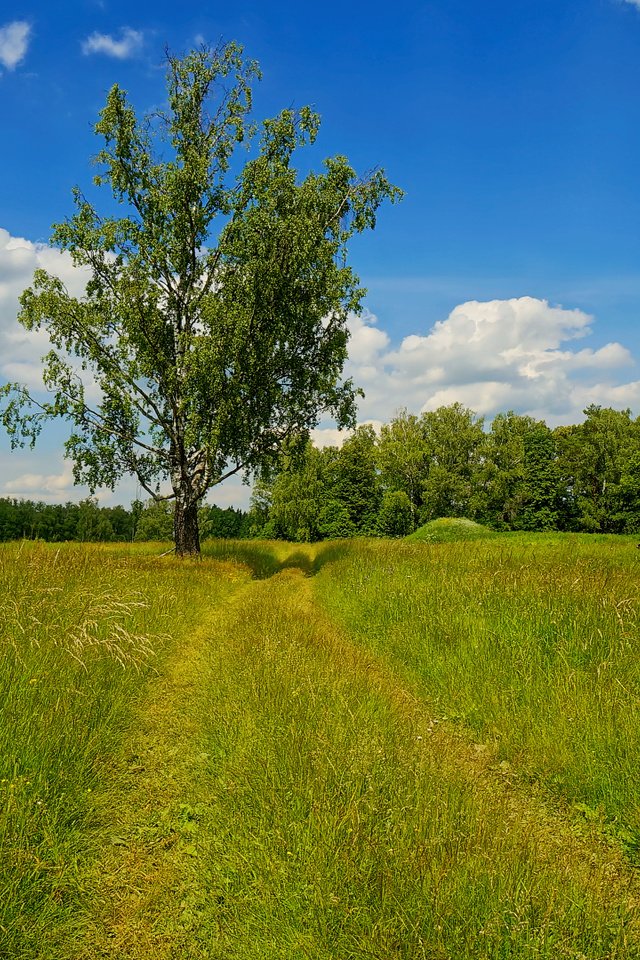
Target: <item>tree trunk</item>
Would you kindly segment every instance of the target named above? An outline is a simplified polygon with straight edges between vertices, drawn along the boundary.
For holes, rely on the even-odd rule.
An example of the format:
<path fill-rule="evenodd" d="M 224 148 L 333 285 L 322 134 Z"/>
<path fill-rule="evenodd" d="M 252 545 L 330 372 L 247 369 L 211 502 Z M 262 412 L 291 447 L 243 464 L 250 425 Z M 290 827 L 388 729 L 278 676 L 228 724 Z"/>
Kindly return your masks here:
<path fill-rule="evenodd" d="M 198 520 L 198 501 L 186 503 L 178 496 L 175 503 L 174 522 L 174 531 L 175 549 L 177 557 L 199 557 L 201 552 L 200 547 Z"/>

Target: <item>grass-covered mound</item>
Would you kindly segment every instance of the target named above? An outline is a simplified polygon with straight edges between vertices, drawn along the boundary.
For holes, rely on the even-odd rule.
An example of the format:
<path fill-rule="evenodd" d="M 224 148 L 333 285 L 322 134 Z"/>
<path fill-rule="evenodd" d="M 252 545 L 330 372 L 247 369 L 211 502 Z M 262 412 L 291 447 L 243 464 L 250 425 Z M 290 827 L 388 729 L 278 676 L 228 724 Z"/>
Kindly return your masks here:
<path fill-rule="evenodd" d="M 406 538 L 408 540 L 428 542 L 448 542 L 480 539 L 493 536 L 495 532 L 482 525 L 465 518 L 441 518 L 429 522 L 420 527 Z"/>

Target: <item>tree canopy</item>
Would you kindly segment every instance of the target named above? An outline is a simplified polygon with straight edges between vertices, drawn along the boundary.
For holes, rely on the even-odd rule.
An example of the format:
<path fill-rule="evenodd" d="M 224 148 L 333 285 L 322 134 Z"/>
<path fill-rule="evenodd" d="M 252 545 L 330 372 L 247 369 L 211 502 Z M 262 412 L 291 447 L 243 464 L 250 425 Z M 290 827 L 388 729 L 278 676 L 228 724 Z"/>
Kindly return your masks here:
<path fill-rule="evenodd" d="M 449 516 L 477 521 L 496 530 L 552 530 L 615 533 L 640 533 L 640 418 L 633 419 L 629 410 L 618 411 L 593 405 L 586 408 L 584 423 L 552 429 L 542 421 L 512 412 L 496 414 L 488 431 L 472 411 L 456 403 L 414 416 L 402 410 L 376 434 L 369 428 L 361 428 L 341 446 L 318 449 L 308 444 L 301 462 L 283 457 L 270 487 L 260 486 L 261 510 L 253 512 L 256 533 L 301 541 L 364 535 L 404 536 L 423 523 Z"/>
<path fill-rule="evenodd" d="M 112 87 L 95 129 L 105 143 L 98 154 L 96 184 L 108 188 L 116 202 L 115 213 L 102 214 L 77 187 L 74 191 L 75 213 L 54 227 L 52 241 L 90 275 L 83 298 L 72 297 L 60 279 L 40 269 L 22 296 L 19 320 L 29 330 L 45 330 L 53 346 L 44 365 L 44 382 L 51 396 L 43 401 L 19 384 L 5 385 L 2 419 L 14 446 L 34 442 L 46 421 L 62 416 L 72 424 L 64 452 L 73 460 L 75 482 L 112 488 L 124 473 L 134 474 L 150 498 L 174 500 L 174 535 L 178 554 L 199 553 L 198 505 L 209 489 L 234 473 L 249 474 L 272 460 L 289 437 L 304 438 L 325 413 L 342 426 L 354 425 L 356 389 L 340 378 L 346 357 L 348 312 L 359 310 L 364 291 L 346 259 L 351 236 L 374 226 L 380 203 L 401 197 L 380 169 L 360 178 L 342 155 L 325 160 L 323 171 L 300 178 L 294 166 L 295 152 L 315 142 L 320 120 L 311 109 L 285 110 L 259 127 L 252 122 L 252 84 L 260 77 L 258 68 L 235 42 L 214 50 L 203 47 L 182 58 L 168 57 L 166 108 L 139 119 L 120 86 Z M 249 159 L 241 166 L 236 150 L 248 143 Z"/>

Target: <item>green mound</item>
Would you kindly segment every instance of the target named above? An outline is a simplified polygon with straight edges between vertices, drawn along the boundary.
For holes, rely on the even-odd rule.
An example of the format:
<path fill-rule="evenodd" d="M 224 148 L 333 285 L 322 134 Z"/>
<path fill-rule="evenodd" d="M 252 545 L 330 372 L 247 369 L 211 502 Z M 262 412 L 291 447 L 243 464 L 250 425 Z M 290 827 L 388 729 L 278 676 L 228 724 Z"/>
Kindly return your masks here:
<path fill-rule="evenodd" d="M 448 542 L 480 539 L 493 536 L 494 532 L 482 525 L 465 518 L 442 518 L 426 523 L 408 536 L 407 540 L 427 542 Z"/>

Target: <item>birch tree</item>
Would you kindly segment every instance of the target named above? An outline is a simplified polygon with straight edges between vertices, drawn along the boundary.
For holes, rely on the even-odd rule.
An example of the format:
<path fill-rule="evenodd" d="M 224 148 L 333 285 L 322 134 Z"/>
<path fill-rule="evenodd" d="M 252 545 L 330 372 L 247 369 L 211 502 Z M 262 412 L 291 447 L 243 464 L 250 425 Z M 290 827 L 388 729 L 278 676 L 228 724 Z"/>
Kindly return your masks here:
<path fill-rule="evenodd" d="M 182 58 L 168 57 L 166 109 L 140 118 L 118 84 L 111 88 L 95 129 L 103 141 L 95 181 L 116 199 L 102 212 L 76 188 L 73 216 L 54 226 L 52 242 L 91 275 L 83 298 L 72 297 L 60 279 L 40 269 L 21 298 L 20 322 L 29 330 L 45 329 L 54 347 L 43 360 L 47 400 L 16 383 L 3 386 L 2 419 L 14 445 L 33 444 L 47 420 L 62 417 L 72 425 L 64 450 L 74 463 L 74 479 L 90 488 L 113 487 L 124 474 L 133 474 L 150 498 L 174 501 L 174 534 L 177 555 L 199 554 L 198 505 L 209 489 L 233 474 L 250 474 L 270 461 L 289 437 L 304 437 L 323 415 L 331 415 L 341 427 L 354 425 L 356 389 L 341 377 L 347 349 L 349 311 L 359 311 L 363 291 L 347 260 L 347 243 L 353 235 L 374 227 L 379 204 L 401 196 L 380 169 L 360 178 L 342 155 L 325 160 L 322 171 L 300 178 L 294 166 L 295 153 L 316 141 L 320 117 L 310 109 L 287 110 L 257 126 L 251 121 L 252 85 L 259 77 L 258 67 L 233 43 L 216 49 L 200 48 Z M 245 164 L 239 163 L 238 148 L 250 146 Z"/>

